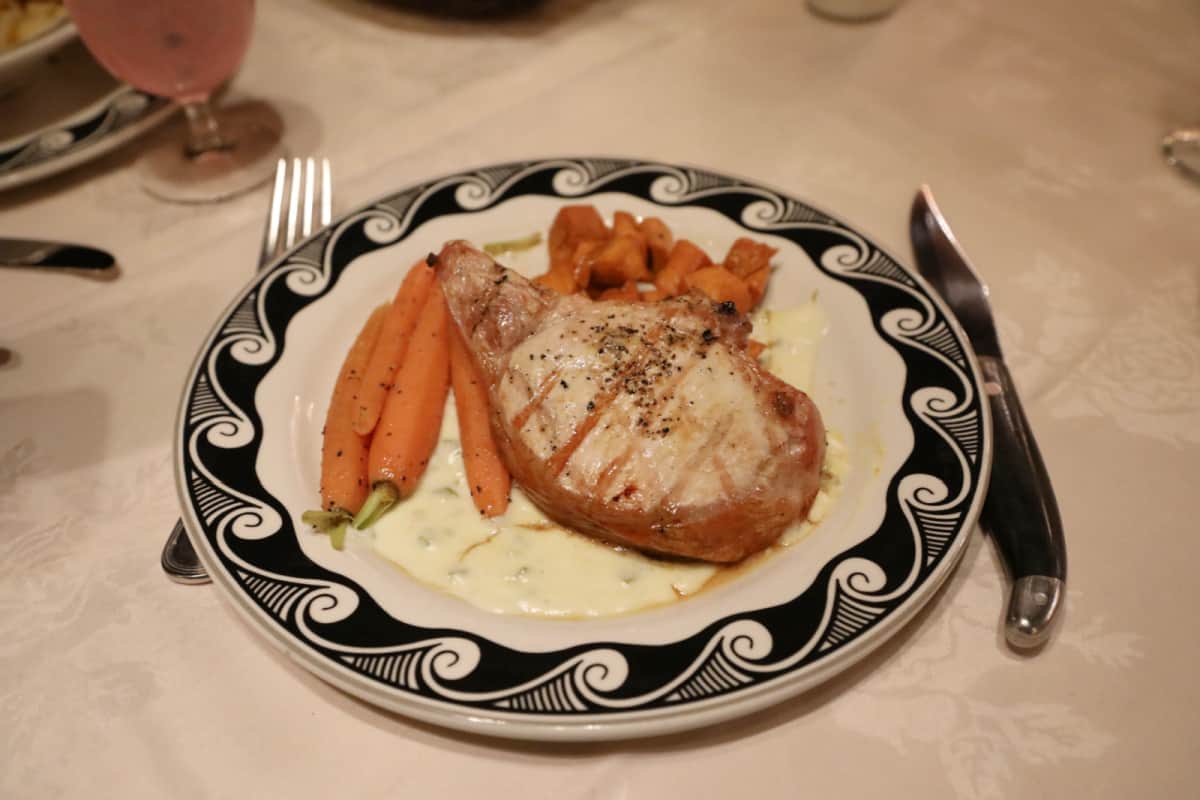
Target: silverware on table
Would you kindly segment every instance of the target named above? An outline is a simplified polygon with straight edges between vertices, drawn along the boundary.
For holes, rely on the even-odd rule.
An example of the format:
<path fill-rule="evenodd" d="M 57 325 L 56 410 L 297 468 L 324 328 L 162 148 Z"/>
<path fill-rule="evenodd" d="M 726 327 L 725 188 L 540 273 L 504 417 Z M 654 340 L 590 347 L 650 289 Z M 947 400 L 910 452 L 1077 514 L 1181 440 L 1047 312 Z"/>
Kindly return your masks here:
<path fill-rule="evenodd" d="M 28 269 L 47 269 L 102 280 L 111 280 L 117 277 L 120 271 L 113 256 L 108 252 L 85 245 L 15 238 L 0 238 L 0 267 L 8 267 Z"/>
<path fill-rule="evenodd" d="M 928 186 L 922 186 L 913 202 L 910 218 L 910 235 L 919 271 L 939 292 L 958 319 L 976 353 L 992 414 L 994 447 L 991 478 L 981 517 L 981 526 L 993 539 L 1013 582 L 1005 622 L 1005 637 L 1013 647 L 1030 648 L 1046 642 L 1062 602 L 1066 573 L 1066 551 L 1061 521 L 1051 483 L 1013 382 L 1002 355 L 988 300 L 988 289 L 968 261 L 935 202 Z"/>
<path fill-rule="evenodd" d="M 280 158 L 277 167 L 258 266 L 259 271 L 312 232 L 317 219 L 322 227 L 330 223 L 332 215 L 332 177 L 328 159 L 315 160 L 311 158 L 303 160 L 297 158 L 290 161 Z M 206 583 L 212 580 L 201 565 L 181 520 L 177 520 L 165 544 L 161 558 L 162 568 L 173 581 L 186 584 Z"/>

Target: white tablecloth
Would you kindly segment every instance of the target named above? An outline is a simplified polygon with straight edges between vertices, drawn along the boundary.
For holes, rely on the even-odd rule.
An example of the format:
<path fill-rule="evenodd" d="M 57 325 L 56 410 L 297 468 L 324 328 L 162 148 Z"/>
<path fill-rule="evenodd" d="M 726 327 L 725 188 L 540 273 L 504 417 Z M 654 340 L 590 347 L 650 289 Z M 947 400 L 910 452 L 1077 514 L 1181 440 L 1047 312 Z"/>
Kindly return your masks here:
<path fill-rule="evenodd" d="M 1004 343 L 1057 489 L 1071 552 L 1067 613 L 1053 643 L 1032 659 L 1008 651 L 998 632 L 1006 585 L 990 542 L 977 536 L 948 586 L 916 621 L 859 666 L 807 695 L 718 728 L 646 741 L 592 745 L 514 744 L 455 734 L 376 710 L 309 676 L 243 623 L 215 588 L 171 584 L 158 569 L 159 546 L 178 513 L 171 468 L 173 417 L 187 366 L 217 314 L 251 274 L 263 226 L 264 193 L 205 208 L 160 204 L 137 191 L 133 146 L 69 174 L 0 196 L 0 234 L 87 241 L 117 253 L 125 275 L 110 285 L 29 272 L 0 272 L 0 344 L 16 356 L 0 369 L 0 795 L 7 797 L 711 797 L 1194 797 L 1200 721 L 1196 499 L 1200 454 L 1200 190 L 1162 165 L 1156 140 L 1175 124 L 1200 121 L 1200 13 L 1190 0 L 1119 0 L 1093 4 L 966 0 L 906 0 L 890 18 L 851 26 L 815 18 L 799 0 L 551 1 L 532 19 L 488 24 L 436 21 L 376 1 L 264 0 L 236 93 L 268 100 L 285 115 L 292 151 L 331 157 L 342 211 L 419 179 L 477 164 L 553 154 L 619 154 L 691 163 L 759 179 L 810 200 L 875 235 L 886 249 L 907 258 L 906 210 L 918 184 L 928 181 L 992 289 Z"/>

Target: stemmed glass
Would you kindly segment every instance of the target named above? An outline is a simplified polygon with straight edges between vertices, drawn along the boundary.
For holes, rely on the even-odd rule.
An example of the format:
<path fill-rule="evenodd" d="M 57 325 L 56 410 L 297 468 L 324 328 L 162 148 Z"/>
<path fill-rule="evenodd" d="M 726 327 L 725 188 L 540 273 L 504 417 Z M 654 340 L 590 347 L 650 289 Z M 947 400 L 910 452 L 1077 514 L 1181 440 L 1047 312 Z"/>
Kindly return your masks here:
<path fill-rule="evenodd" d="M 147 152 L 138 164 L 144 189 L 163 200 L 188 203 L 213 202 L 234 196 L 267 182 L 283 152 L 280 142 L 281 128 L 278 116 L 262 103 L 215 111 L 210 102 L 211 94 L 237 70 L 248 47 L 254 23 L 254 0 L 66 0 L 66 7 L 85 44 L 100 63 L 115 76 L 141 90 L 178 101 L 185 114 L 189 131 L 186 142 L 169 142 Z"/>

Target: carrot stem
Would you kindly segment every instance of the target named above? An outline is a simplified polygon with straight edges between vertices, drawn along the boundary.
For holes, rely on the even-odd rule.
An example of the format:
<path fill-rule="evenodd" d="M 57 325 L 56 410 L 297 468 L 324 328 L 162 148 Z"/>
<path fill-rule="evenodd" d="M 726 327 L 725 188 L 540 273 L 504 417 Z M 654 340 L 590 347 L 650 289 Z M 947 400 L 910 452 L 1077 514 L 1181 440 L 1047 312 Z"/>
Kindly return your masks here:
<path fill-rule="evenodd" d="M 352 522 L 353 527 L 360 530 L 370 527 L 399 499 L 399 491 L 392 481 L 379 481 L 375 485 Z"/>
<path fill-rule="evenodd" d="M 342 550 L 344 546 L 347 525 L 351 522 L 350 514 L 340 510 L 330 511 L 311 510 L 303 512 L 301 518 L 304 523 L 312 526 L 319 532 L 329 535 L 332 547 L 336 550 Z"/>

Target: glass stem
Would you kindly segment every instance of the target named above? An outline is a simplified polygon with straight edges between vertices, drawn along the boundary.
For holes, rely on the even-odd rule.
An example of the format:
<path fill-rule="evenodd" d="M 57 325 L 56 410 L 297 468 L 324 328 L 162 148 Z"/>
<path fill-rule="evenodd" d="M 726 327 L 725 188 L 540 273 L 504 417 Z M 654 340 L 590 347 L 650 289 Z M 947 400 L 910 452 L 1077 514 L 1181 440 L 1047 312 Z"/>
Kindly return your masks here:
<path fill-rule="evenodd" d="M 208 98 L 203 97 L 198 99 L 183 102 L 183 107 L 187 120 L 189 131 L 186 153 L 189 158 L 194 158 L 209 152 L 229 149 L 234 144 L 222 135 Z"/>

